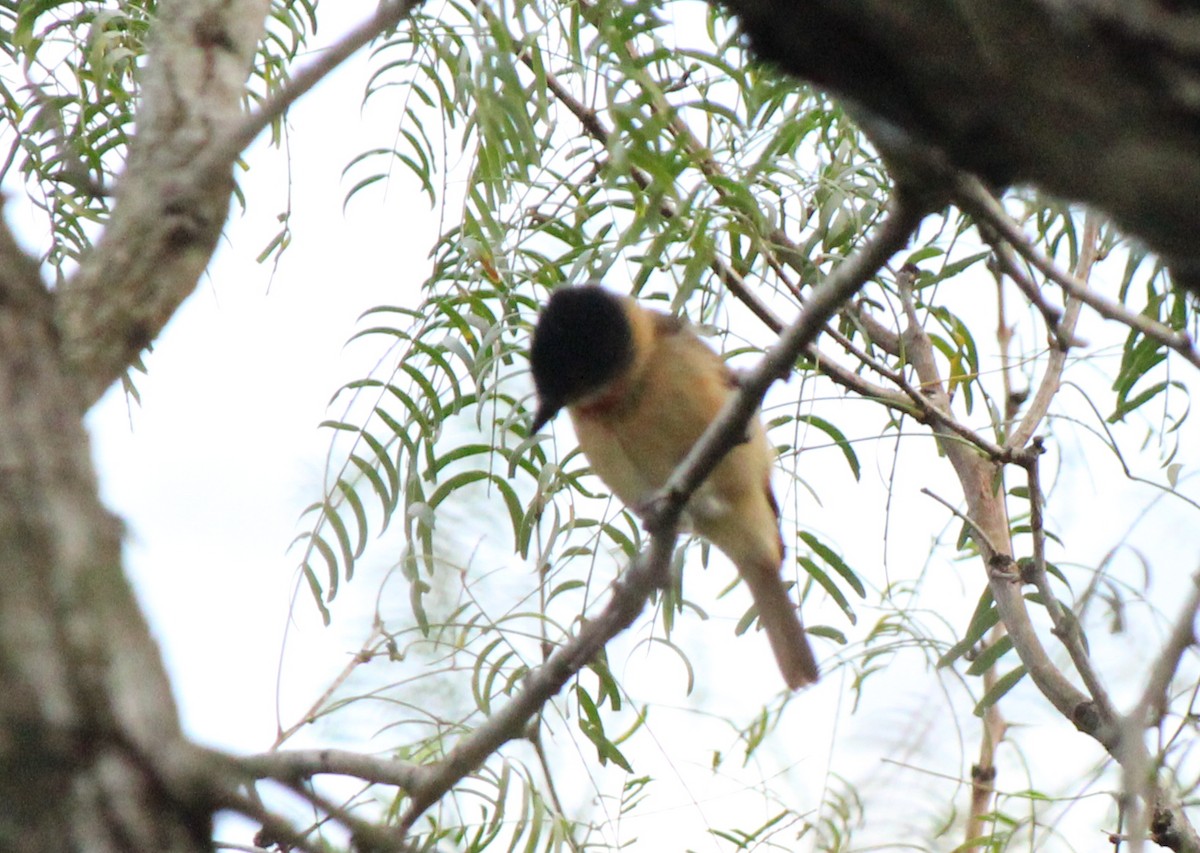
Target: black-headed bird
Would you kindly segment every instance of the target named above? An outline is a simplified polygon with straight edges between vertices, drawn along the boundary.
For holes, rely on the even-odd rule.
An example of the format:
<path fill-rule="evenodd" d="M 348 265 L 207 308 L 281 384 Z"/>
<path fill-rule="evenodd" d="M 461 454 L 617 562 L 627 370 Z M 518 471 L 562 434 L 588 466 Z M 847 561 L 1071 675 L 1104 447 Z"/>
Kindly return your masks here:
<path fill-rule="evenodd" d="M 555 290 L 540 315 L 533 332 L 530 359 L 539 404 L 531 429 L 536 434 L 562 407 L 568 410 L 582 449 L 595 472 L 622 502 L 637 512 L 658 491 L 739 386 L 727 364 L 680 319 L 641 306 L 594 283 Z M 759 416 L 749 423 L 747 439 L 730 451 L 691 498 L 684 511 L 689 525 L 731 559 L 750 591 L 783 677 L 794 690 L 818 680 L 818 668 L 800 619 L 780 575 L 783 552 L 778 509 L 769 480 L 775 459 Z"/>

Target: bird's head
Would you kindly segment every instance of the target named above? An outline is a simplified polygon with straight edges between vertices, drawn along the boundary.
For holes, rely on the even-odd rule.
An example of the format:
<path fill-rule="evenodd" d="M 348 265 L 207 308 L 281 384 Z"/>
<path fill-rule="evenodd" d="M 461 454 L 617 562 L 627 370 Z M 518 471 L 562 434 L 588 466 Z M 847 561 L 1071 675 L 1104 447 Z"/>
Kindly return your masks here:
<path fill-rule="evenodd" d="M 538 399 L 538 407 L 530 433 L 536 433 L 561 409 L 599 390 L 622 374 L 633 362 L 633 334 L 629 314 L 631 302 L 595 284 L 559 288 L 553 293 L 539 316 L 533 332 L 530 355 L 531 369 Z"/>

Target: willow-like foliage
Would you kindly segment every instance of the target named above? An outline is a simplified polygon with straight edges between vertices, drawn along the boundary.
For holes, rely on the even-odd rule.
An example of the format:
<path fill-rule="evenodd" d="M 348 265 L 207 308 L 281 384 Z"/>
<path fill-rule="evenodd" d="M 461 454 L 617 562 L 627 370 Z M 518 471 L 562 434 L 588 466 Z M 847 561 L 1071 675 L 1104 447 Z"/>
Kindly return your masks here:
<path fill-rule="evenodd" d="M 326 427 L 334 433 L 327 490 L 311 507 L 297 544 L 301 568 L 324 618 L 362 563 L 391 565 L 364 660 L 387 656 L 399 673 L 317 710 L 335 727 L 344 702 L 374 700 L 406 708 L 405 721 L 387 725 L 387 747 L 409 760 L 434 760 L 498 708 L 603 599 L 609 580 L 644 544 L 637 517 L 608 499 L 565 427 L 531 437 L 527 346 L 538 307 L 553 288 L 595 279 L 692 320 L 735 365 L 751 364 L 803 305 L 806 293 L 870 236 L 892 187 L 878 156 L 835 101 L 750 61 L 730 20 L 702 3 L 598 2 L 428 5 L 374 52 L 364 108 L 396 112 L 395 144 L 369 147 L 347 167 L 348 204 L 371 204 L 371 190 L 407 170 L 444 226 L 416 305 L 383 306 L 365 315 L 356 346 L 378 346 L 378 369 L 338 391 Z M 955 503 L 954 470 L 935 445 L 904 329 L 923 328 L 950 398 L 957 438 L 984 453 L 1003 446 L 1029 416 L 1056 463 L 1053 487 L 1069 494 L 1083 474 L 1077 453 L 1140 454 L 1162 467 L 1149 487 L 1195 511 L 1170 474 L 1191 400 L 1159 337 L 1084 320 L 1089 347 L 1061 319 L 1062 293 L 969 215 L 952 206 L 928 218 L 907 252 L 878 274 L 769 399 L 766 411 L 785 495 L 786 574 L 818 640 L 830 681 L 842 681 L 856 708 L 886 701 L 888 669 L 925 667 L 933 711 L 911 708 L 910 722 L 957 720 L 957 735 L 882 736 L 886 756 L 915 766 L 886 774 L 916 813 L 873 803 L 871 784 L 832 763 L 822 791 L 803 794 L 806 776 L 790 765 L 812 752 L 801 710 L 769 685 L 731 712 L 702 652 L 676 639 L 714 631 L 723 656 L 755 654 L 714 612 L 753 634 L 754 616 L 710 595 L 735 586 L 728 567 L 701 569 L 709 555 L 700 542 L 676 555 L 676 584 L 630 642 L 595 662 L 530 730 L 529 741 L 488 763 L 418 825 L 425 841 L 468 850 L 620 847 L 630 840 L 622 826 L 663 792 L 698 784 L 677 766 L 709 755 L 712 775 L 747 787 L 702 830 L 721 849 L 846 849 L 908 833 L 916 847 L 954 848 L 970 816 L 983 823 L 977 842 L 998 850 L 1055 837 L 1050 825 L 1067 810 L 1016 736 L 1012 753 L 1028 763 L 985 814 L 969 815 L 975 713 L 985 715 L 1030 687 L 980 574 L 950 609 L 936 589 L 954 560 L 979 571 L 974 531 L 935 505 L 895 516 L 920 530 L 892 528 L 896 508 L 918 500 L 905 469 Z M 1035 248 L 1086 279 L 1097 254 L 1109 260 L 1093 280 L 1098 292 L 1173 331 L 1193 321 L 1156 262 L 1109 227 L 1085 228 L 1083 212 L 1025 190 L 1004 199 Z M 1086 629 L 1107 635 L 1106 617 L 1145 606 L 1145 591 L 1107 564 L 1071 563 L 1071 544 L 1031 514 L 1029 488 L 1019 467 L 996 464 L 995 496 L 1006 503 L 1017 555 L 1048 539 L 1067 552 L 1047 567 L 1056 596 Z M 864 565 L 865 548 L 817 519 L 833 511 L 858 517 L 868 536 L 927 548 Z M 701 746 L 684 758 L 659 743 L 687 703 L 723 722 L 717 731 L 683 714 Z M 635 675 L 649 651 L 655 668 L 684 673 L 679 692 L 666 701 Z M 934 783 L 917 768 L 923 755 L 950 752 L 960 780 Z M 856 502 L 863 480 L 891 490 L 874 517 Z M 1064 385 L 1035 415 L 1037 389 L 1061 373 Z M 1054 363 L 1054 334 L 1073 339 L 1067 366 Z M 906 263 L 920 271 L 909 291 L 898 272 Z"/>

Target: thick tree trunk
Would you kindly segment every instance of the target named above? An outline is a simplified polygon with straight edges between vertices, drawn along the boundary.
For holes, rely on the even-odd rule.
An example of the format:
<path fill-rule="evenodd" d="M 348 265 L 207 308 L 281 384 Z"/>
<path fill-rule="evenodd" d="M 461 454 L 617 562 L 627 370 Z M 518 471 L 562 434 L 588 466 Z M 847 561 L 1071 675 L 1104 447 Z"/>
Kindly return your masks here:
<path fill-rule="evenodd" d="M 143 75 L 138 127 L 110 220 L 96 248 L 81 259 L 78 274 L 52 294 L 41 279 L 36 262 L 23 254 L 0 222 L 0 850 L 27 853 L 210 850 L 214 781 L 186 763 L 192 752 L 184 742 L 162 660 L 121 569 L 122 524 L 101 506 L 83 419 L 85 411 L 157 335 L 206 269 L 229 208 L 233 151 L 214 154 L 241 124 L 244 85 L 270 0 L 161 0 Z"/>
<path fill-rule="evenodd" d="M 121 570 L 121 524 L 100 505 L 77 388 L 65 369 L 53 323 L 52 301 L 33 262 L 20 254 L 7 229 L 0 237 L 0 849 L 28 853 L 74 851 L 196 851 L 210 848 L 210 813 L 203 803 L 176 802 L 157 766 L 165 757 L 177 755 L 181 734 L 163 664 Z"/>

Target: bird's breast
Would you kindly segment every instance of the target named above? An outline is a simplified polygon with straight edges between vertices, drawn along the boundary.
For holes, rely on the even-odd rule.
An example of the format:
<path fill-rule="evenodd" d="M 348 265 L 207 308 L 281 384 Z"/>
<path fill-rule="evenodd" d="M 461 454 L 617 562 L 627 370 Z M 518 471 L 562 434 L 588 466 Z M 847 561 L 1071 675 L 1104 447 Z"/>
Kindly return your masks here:
<path fill-rule="evenodd" d="M 617 417 L 613 409 L 594 407 L 571 408 L 569 412 L 579 443 L 594 472 L 623 503 L 636 510 L 659 486 L 638 463 L 636 449 L 632 454 L 628 448 L 628 430 L 623 418 Z"/>

